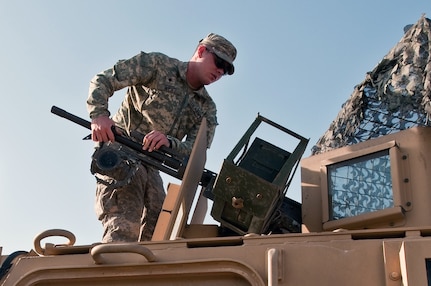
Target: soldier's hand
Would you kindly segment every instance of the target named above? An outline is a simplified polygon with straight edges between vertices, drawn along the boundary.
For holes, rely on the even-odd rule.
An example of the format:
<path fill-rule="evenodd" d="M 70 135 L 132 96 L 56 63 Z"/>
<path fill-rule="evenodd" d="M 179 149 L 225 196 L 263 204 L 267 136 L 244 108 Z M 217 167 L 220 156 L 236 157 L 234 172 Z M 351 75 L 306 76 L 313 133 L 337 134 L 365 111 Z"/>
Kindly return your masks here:
<path fill-rule="evenodd" d="M 154 130 L 147 134 L 146 134 L 143 140 L 143 150 L 147 150 L 147 151 L 151 152 L 158 149 L 162 146 L 166 146 L 169 147 L 170 143 L 165 134 L 159 131 Z"/>
<path fill-rule="evenodd" d="M 113 133 L 111 127 L 115 124 L 113 120 L 107 116 L 99 116 L 101 117 L 94 118 L 91 123 L 92 136 L 92 140 L 98 142 L 106 142 L 111 141 L 111 142 L 115 141 L 115 138 Z"/>

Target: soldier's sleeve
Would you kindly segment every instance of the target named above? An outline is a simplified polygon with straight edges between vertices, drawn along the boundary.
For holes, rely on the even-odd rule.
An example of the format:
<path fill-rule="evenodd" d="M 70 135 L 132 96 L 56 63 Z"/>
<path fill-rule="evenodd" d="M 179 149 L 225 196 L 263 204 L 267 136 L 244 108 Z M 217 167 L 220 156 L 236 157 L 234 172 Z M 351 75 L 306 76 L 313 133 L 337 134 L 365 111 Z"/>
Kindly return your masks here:
<path fill-rule="evenodd" d="M 140 84 L 144 84 L 152 78 L 155 71 L 155 59 L 149 54 L 143 52 L 127 60 L 119 60 L 113 67 L 95 75 L 90 82 L 89 91 L 87 101 L 87 111 L 92 119 L 102 115 L 110 116 L 110 113 L 108 107 L 108 99 L 113 95 L 115 91 L 122 89 L 126 87 Z"/>
<path fill-rule="evenodd" d="M 184 154 L 190 155 L 192 149 L 198 133 L 200 125 L 192 129 L 187 135 L 185 140 L 183 141 L 171 136 L 167 136 L 171 144 L 171 148 L 172 148 Z M 211 104 L 206 111 L 205 116 L 207 123 L 207 148 L 209 149 L 213 140 L 215 132 L 216 127 L 218 124 L 216 114 L 216 106 L 213 104 Z"/>

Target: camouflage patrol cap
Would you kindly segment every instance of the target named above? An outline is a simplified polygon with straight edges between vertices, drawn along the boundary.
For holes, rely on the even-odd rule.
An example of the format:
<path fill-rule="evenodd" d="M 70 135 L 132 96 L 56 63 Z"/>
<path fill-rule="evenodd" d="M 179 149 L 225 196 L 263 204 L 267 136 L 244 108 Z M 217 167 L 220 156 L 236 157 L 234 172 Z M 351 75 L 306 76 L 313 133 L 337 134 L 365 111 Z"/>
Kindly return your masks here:
<path fill-rule="evenodd" d="M 203 45 L 220 58 L 229 64 L 227 73 L 231 76 L 234 72 L 234 67 L 233 62 L 236 58 L 237 52 L 236 48 L 234 47 L 232 43 L 223 37 L 214 33 L 210 33 L 203 39 L 199 43 Z"/>

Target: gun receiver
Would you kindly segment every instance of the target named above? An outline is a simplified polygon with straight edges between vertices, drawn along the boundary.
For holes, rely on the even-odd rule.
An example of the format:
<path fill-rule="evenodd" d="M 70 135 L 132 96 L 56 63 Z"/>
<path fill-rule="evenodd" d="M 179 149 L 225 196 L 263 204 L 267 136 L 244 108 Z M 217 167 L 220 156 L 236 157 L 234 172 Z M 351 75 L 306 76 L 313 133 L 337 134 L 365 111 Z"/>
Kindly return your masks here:
<path fill-rule="evenodd" d="M 152 166 L 165 173 L 181 180 L 183 177 L 185 169 L 187 165 L 188 157 L 180 154 L 171 148 L 163 146 L 157 150 L 150 152 L 142 149 L 142 144 L 135 141 L 115 132 L 115 128 L 113 128 L 114 135 L 117 142 L 122 144 L 137 152 L 141 161 Z M 52 106 L 51 112 L 56 115 L 62 117 L 90 130 L 91 130 L 91 122 L 88 121 L 70 113 L 56 106 Z M 211 171 L 204 169 L 200 182 L 200 185 L 207 187 L 213 183 L 217 174 Z"/>

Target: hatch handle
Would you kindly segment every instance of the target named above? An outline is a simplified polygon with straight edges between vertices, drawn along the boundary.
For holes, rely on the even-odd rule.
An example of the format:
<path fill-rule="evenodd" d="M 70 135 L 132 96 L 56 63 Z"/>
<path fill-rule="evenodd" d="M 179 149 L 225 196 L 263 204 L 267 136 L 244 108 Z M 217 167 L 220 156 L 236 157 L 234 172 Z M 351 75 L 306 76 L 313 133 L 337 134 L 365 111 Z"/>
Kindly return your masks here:
<path fill-rule="evenodd" d="M 125 253 L 123 252 L 140 254 L 146 258 L 148 262 L 152 262 L 156 261 L 156 257 L 151 250 L 146 247 L 142 245 L 125 243 L 126 244 L 101 244 L 94 246 L 91 250 L 91 254 L 96 264 L 103 264 L 108 262 L 103 256 L 103 254 L 108 253 Z"/>

